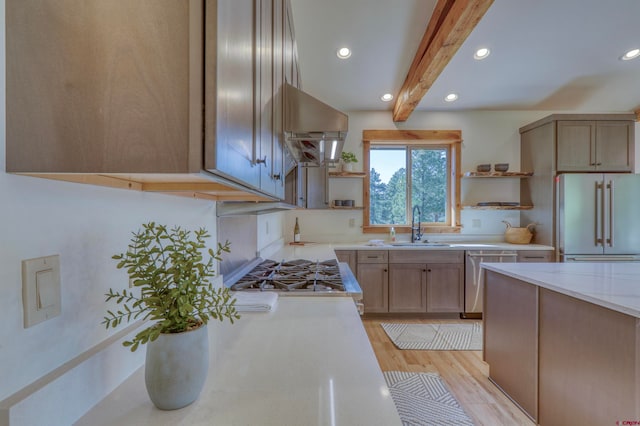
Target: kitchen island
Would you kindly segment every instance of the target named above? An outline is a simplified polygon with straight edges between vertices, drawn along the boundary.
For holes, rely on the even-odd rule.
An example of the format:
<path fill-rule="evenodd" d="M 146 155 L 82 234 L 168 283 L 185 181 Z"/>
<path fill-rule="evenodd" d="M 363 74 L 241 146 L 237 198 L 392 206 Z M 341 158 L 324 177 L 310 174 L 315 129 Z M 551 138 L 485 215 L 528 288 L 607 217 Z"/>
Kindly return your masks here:
<path fill-rule="evenodd" d="M 199 399 L 190 406 L 174 411 L 161 411 L 155 408 L 147 396 L 144 383 L 144 367 L 140 369 L 79 421 L 75 425 L 235 425 L 355 425 L 360 424 L 388 426 L 402 424 L 352 299 L 347 297 L 281 297 L 275 311 L 267 313 L 244 313 L 235 324 L 210 322 L 210 365 L 208 377 Z"/>
<path fill-rule="evenodd" d="M 540 425 L 581 424 L 636 424 L 640 419 L 640 263 L 547 263 L 483 264 L 485 277 L 484 332 L 484 358 L 490 369 L 490 379 Z"/>

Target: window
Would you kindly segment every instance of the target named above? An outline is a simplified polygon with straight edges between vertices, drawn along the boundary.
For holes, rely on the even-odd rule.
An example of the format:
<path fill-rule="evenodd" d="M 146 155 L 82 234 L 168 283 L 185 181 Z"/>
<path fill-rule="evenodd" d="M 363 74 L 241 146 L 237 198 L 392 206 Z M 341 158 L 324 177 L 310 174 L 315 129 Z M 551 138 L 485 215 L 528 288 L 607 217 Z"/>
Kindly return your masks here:
<path fill-rule="evenodd" d="M 459 166 L 461 135 L 459 131 L 364 131 L 364 164 L 369 173 L 364 183 L 364 232 L 387 233 L 391 226 L 395 227 L 397 232 L 410 232 L 412 215 L 415 210 L 427 232 L 459 232 L 459 190 L 459 175 L 456 171 Z"/>

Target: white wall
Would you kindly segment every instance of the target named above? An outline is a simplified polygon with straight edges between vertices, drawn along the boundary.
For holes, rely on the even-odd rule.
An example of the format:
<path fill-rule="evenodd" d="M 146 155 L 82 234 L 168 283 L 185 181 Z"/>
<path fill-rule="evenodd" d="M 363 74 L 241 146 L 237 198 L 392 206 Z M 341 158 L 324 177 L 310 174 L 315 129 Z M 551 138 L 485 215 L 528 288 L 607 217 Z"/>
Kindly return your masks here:
<path fill-rule="evenodd" d="M 507 112 L 503 111 L 463 112 L 414 112 L 406 123 L 393 123 L 391 112 L 349 112 L 349 131 L 344 150 L 355 152 L 359 160 L 353 170 L 362 170 L 362 131 L 366 129 L 400 129 L 461 130 L 463 139 L 462 154 L 462 172 L 475 170 L 477 163 L 510 163 L 510 171 L 519 171 L 520 157 L 520 141 L 519 128 L 545 116 L 551 112 L 537 111 Z M 386 235 L 365 234 L 361 232 L 362 212 L 357 210 L 341 211 L 303 211 L 288 212 L 285 227 L 285 239 L 291 240 L 294 218 L 299 217 L 303 240 L 318 241 L 366 241 L 373 238 L 385 238 Z M 476 180 L 462 179 L 462 203 L 474 204 L 479 201 L 517 201 L 519 197 L 519 179 L 491 180 Z M 484 235 L 503 234 L 505 227 L 501 220 L 507 220 L 515 226 L 519 224 L 519 211 L 499 211 L 463 210 L 461 216 L 463 234 Z M 362 182 L 357 179 L 330 179 L 330 199 L 354 198 L 360 206 L 362 201 Z M 353 228 L 349 226 L 351 218 L 355 224 Z"/>
<path fill-rule="evenodd" d="M 116 269 L 111 256 L 125 250 L 132 231 L 138 229 L 141 223 L 153 220 L 171 225 L 178 224 L 193 229 L 204 225 L 212 234 L 211 246 L 216 247 L 215 204 L 209 201 L 134 192 L 5 174 L 5 60 L 4 23 L 5 1 L 0 0 L 0 201 L 0 348 L 0 401 L 113 334 L 114 330 L 107 331 L 101 323 L 106 307 L 103 294 L 110 288 L 123 288 L 128 285 L 126 273 Z M 23 328 L 21 277 L 21 260 L 59 253 L 61 263 L 62 315 L 27 329 Z M 134 356 L 124 347 L 117 356 L 109 360 L 109 369 L 131 372 L 141 364 L 141 356 Z M 81 406 L 85 401 L 66 398 L 63 403 Z M 100 383 L 85 383 L 87 388 L 97 387 Z"/>

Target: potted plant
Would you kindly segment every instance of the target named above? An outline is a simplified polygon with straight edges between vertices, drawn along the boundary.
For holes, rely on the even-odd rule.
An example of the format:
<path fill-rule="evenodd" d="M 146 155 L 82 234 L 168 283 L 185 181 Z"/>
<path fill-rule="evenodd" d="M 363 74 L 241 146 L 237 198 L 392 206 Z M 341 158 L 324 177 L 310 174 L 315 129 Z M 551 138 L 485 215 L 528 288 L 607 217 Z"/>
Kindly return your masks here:
<path fill-rule="evenodd" d="M 232 323 L 239 318 L 235 305 L 235 300 L 227 288 L 214 288 L 209 279 L 214 276 L 214 261 L 219 261 L 222 252 L 229 252 L 229 243 L 219 244 L 216 251 L 208 249 L 209 259 L 205 260 L 202 251 L 205 247 L 205 239 L 211 237 L 203 227 L 193 233 L 177 226 L 171 229 L 163 225 L 151 222 L 142 225 L 142 229 L 134 233 L 126 252 L 113 256 L 119 269 L 125 268 L 135 288 L 140 289 L 139 293 L 125 289 L 118 291 L 111 289 L 105 294 L 107 303 L 113 300 L 121 307 L 116 311 L 108 310 L 103 322 L 108 328 L 139 319 L 149 320 L 153 323 L 122 344 L 134 351 L 142 344 L 147 344 L 145 371 L 145 382 L 150 398 L 158 408 L 169 410 L 184 407 L 197 399 L 204 384 L 209 365 L 207 324 L 209 319 L 228 320 Z"/>
<path fill-rule="evenodd" d="M 358 162 L 357 158 L 354 153 L 346 151 L 341 152 L 341 157 L 343 164 L 342 170 L 346 172 L 351 172 L 353 168 L 353 164 L 351 163 L 355 163 Z"/>

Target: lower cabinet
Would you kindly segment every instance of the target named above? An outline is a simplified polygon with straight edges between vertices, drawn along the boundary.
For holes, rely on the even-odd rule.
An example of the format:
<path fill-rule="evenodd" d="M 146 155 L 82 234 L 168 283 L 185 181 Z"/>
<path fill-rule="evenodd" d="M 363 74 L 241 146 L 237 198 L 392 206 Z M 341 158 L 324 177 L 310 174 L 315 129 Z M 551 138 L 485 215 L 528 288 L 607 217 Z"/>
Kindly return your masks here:
<path fill-rule="evenodd" d="M 363 292 L 364 313 L 384 313 L 388 312 L 388 291 L 389 285 L 388 262 L 388 250 L 363 250 L 357 252 L 356 256 L 357 262 L 357 271 L 356 276 L 361 288 Z"/>
<path fill-rule="evenodd" d="M 388 271 L 388 265 L 386 264 L 358 264 L 357 271 L 357 279 L 363 292 L 364 313 L 381 313 L 388 312 L 388 290 L 389 286 Z"/>
<path fill-rule="evenodd" d="M 357 250 L 335 250 L 336 256 L 339 262 L 343 262 L 348 264 L 351 271 L 355 276 L 357 273 Z"/>
<path fill-rule="evenodd" d="M 427 264 L 427 312 L 462 312 L 464 309 L 464 266 L 461 264 Z"/>
<path fill-rule="evenodd" d="M 363 291 L 365 313 L 443 313 L 462 312 L 464 305 L 464 251 L 426 250 L 393 250 L 388 252 L 364 250 L 357 253 L 357 279 Z"/>
<path fill-rule="evenodd" d="M 427 304 L 427 270 L 426 265 L 406 264 L 389 264 L 389 312 L 395 313 L 412 312 L 426 312 Z"/>

